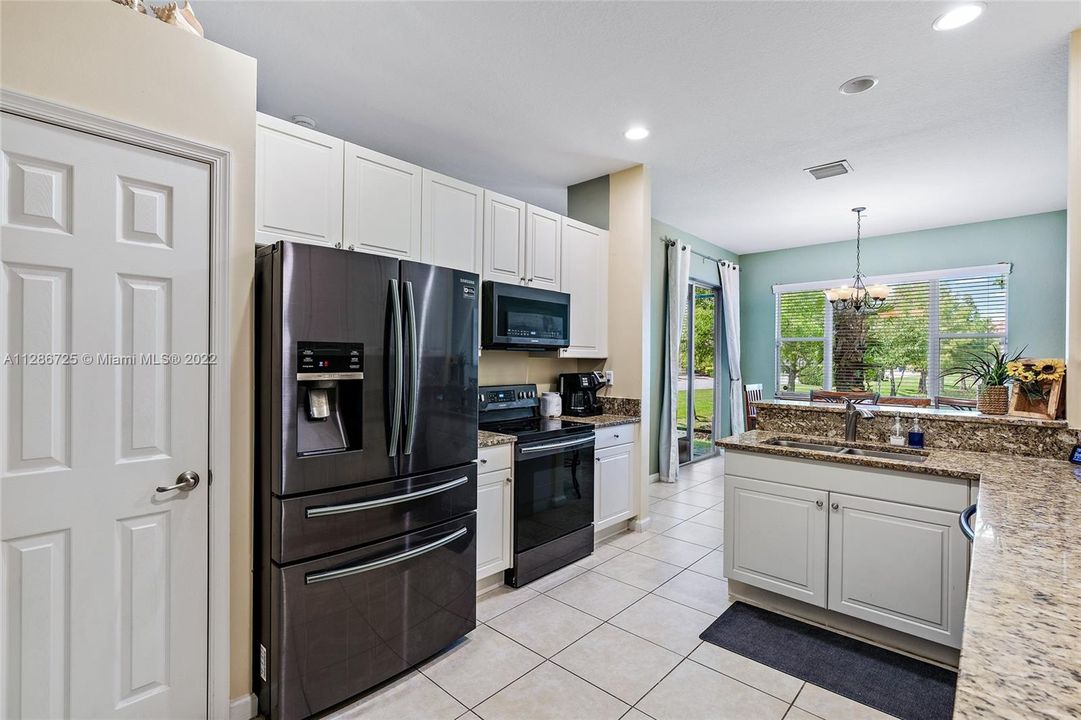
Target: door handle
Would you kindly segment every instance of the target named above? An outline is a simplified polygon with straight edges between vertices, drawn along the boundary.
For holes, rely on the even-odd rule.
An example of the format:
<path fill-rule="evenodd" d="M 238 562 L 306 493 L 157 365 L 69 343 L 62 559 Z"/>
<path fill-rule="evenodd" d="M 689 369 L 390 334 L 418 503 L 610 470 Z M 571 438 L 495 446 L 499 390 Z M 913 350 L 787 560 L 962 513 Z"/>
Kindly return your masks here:
<path fill-rule="evenodd" d="M 190 491 L 199 485 L 200 477 L 195 471 L 187 470 L 178 475 L 176 484 L 169 486 L 160 486 L 156 487 L 156 492 L 161 493 L 173 491 Z"/>
<path fill-rule="evenodd" d="M 402 362 L 403 345 L 402 334 L 402 322 L 401 305 L 398 290 L 398 280 L 390 279 L 389 291 L 391 303 L 393 325 L 392 340 L 395 350 L 395 357 L 393 370 L 394 376 L 394 385 L 390 411 L 391 419 L 390 436 L 388 442 L 388 455 L 392 457 L 396 456 L 398 447 L 401 424 L 403 369 Z"/>
<path fill-rule="evenodd" d="M 416 421 L 419 393 L 419 339 L 417 335 L 416 309 L 411 281 L 403 281 L 403 287 L 405 298 L 406 319 L 409 336 L 410 373 L 409 382 L 409 395 L 407 399 L 404 455 L 410 455 L 413 450 L 416 428 Z"/>

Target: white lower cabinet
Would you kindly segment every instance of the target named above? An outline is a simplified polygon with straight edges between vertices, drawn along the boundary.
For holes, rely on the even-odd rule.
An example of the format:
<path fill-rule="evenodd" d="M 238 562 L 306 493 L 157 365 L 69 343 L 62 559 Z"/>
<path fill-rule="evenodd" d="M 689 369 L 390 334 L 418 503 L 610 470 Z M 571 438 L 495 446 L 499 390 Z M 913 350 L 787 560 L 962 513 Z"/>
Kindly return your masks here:
<path fill-rule="evenodd" d="M 636 424 L 627 424 L 596 429 L 594 488 L 594 526 L 596 531 L 600 531 L 624 521 L 635 515 L 636 468 L 637 464 Z"/>
<path fill-rule="evenodd" d="M 829 520 L 829 609 L 953 647 L 960 647 L 967 585 L 968 543 L 959 531 L 956 513 L 867 498 L 831 493 Z"/>
<path fill-rule="evenodd" d="M 498 446 L 480 448 L 478 452 L 478 483 L 476 537 L 477 579 L 482 579 L 511 567 L 512 563 L 513 481 L 513 445 L 507 444 Z"/>
<path fill-rule="evenodd" d="M 728 577 L 821 607 L 826 607 L 827 513 L 824 509 L 829 495 L 824 491 L 728 475 L 726 479 L 724 561 Z"/>

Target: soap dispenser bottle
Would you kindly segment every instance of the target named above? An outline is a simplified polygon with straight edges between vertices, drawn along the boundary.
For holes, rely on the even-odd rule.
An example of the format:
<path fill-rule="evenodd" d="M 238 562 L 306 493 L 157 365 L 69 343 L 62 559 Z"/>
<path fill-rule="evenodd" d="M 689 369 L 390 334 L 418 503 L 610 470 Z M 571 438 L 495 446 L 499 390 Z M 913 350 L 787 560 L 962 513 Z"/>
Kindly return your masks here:
<path fill-rule="evenodd" d="M 890 444 L 894 446 L 905 446 L 905 436 L 899 413 L 895 418 L 895 422 L 893 423 L 889 440 Z"/>
<path fill-rule="evenodd" d="M 910 447 L 917 448 L 924 448 L 924 433 L 919 424 L 918 418 L 915 418 L 911 427 L 908 433 L 908 443 Z"/>

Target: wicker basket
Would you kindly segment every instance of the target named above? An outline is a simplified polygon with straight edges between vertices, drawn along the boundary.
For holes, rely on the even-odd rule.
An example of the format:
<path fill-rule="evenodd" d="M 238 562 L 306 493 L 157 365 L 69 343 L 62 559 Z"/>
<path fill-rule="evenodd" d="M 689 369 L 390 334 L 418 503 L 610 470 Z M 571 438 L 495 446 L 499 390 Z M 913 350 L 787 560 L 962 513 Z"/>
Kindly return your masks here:
<path fill-rule="evenodd" d="M 977 403 L 977 410 L 982 413 L 992 415 L 1006 415 L 1009 409 L 1009 389 L 1005 386 L 985 386 L 981 390 L 978 396 Z"/>

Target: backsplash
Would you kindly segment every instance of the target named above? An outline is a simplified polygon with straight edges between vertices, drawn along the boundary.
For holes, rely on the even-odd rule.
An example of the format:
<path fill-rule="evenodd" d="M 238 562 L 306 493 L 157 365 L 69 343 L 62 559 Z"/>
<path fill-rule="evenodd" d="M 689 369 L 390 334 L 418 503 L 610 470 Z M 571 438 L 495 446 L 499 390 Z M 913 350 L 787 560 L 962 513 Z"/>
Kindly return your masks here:
<path fill-rule="evenodd" d="M 518 351 L 484 350 L 479 359 L 479 385 L 536 384 L 539 392 L 557 391 L 558 374 L 565 373 L 582 372 L 603 369 L 603 360 L 582 360 L 570 358 L 561 358 L 552 353 L 533 353 Z"/>
<path fill-rule="evenodd" d="M 1061 459 L 1065 459 L 1077 441 L 1078 434 L 1059 423 L 1022 421 L 982 416 L 975 422 L 948 415 L 938 416 L 921 414 L 919 421 L 925 435 L 925 446 L 929 449 L 937 448 Z M 844 438 L 844 413 L 839 411 L 824 412 L 817 409 L 764 404 L 758 407 L 756 430 L 835 438 Z M 860 419 L 858 427 L 858 441 L 887 444 L 896 412 L 882 411 L 872 419 Z M 911 423 L 911 418 L 902 418 L 906 432 Z"/>
<path fill-rule="evenodd" d="M 633 398 L 616 397 L 600 395 L 599 398 L 602 408 L 605 414 L 619 415 L 634 417 L 641 417 L 641 400 Z"/>

